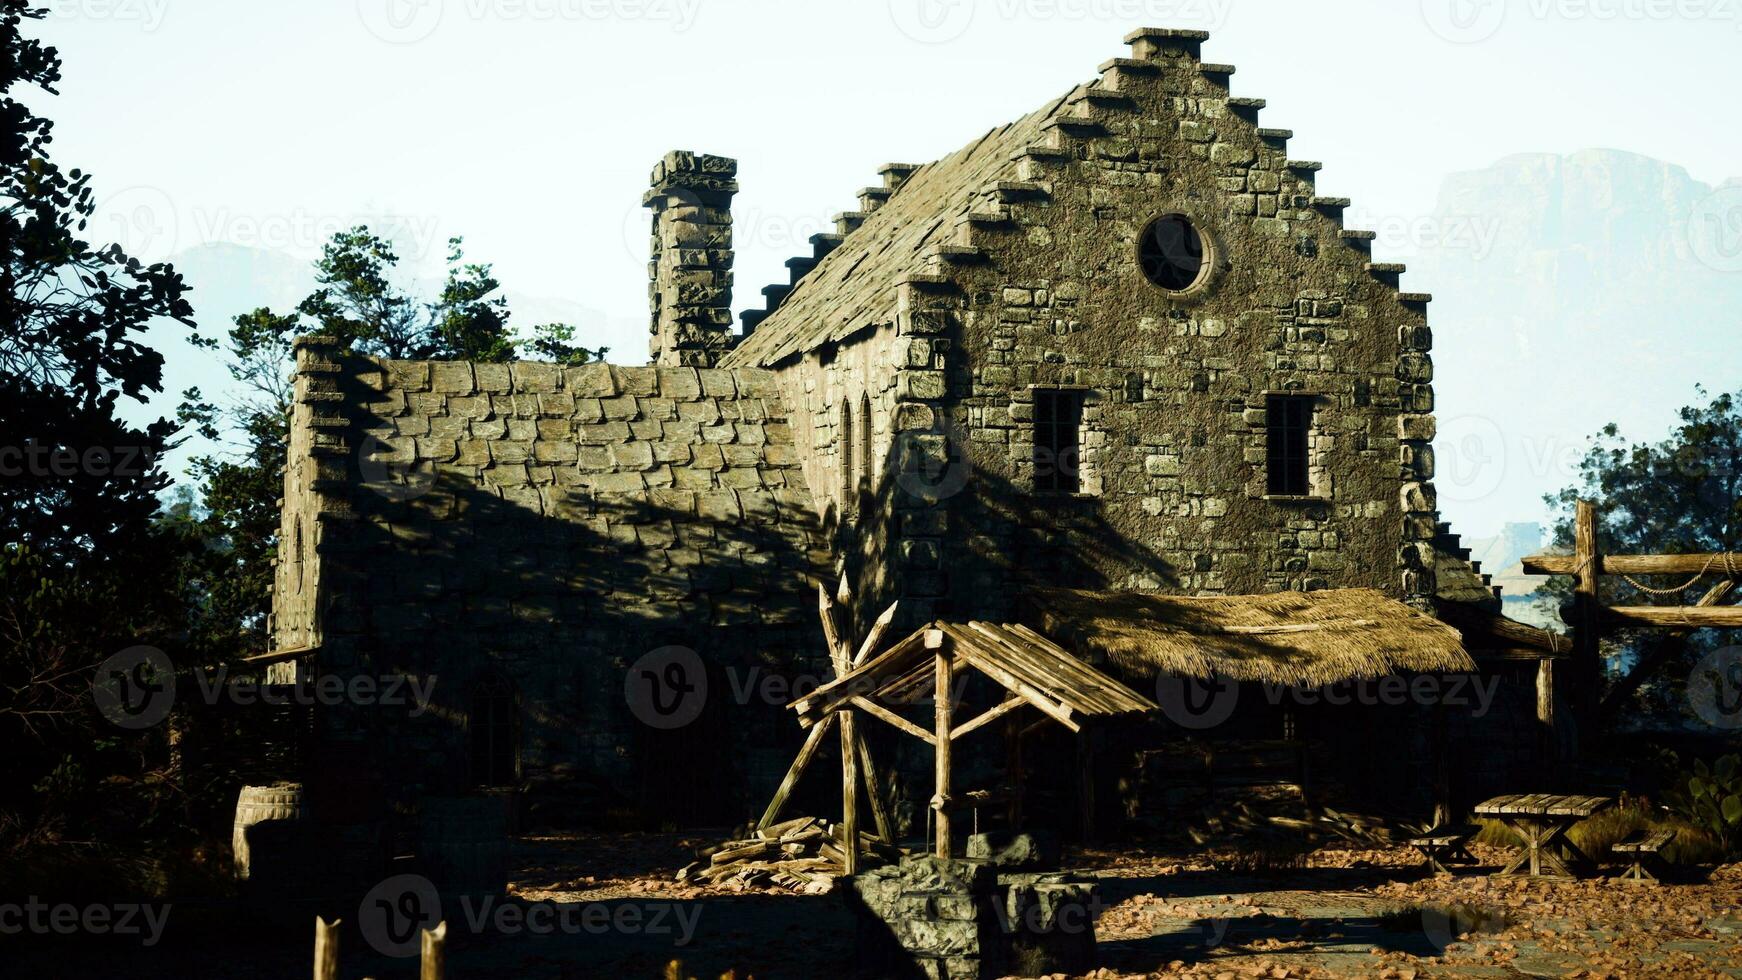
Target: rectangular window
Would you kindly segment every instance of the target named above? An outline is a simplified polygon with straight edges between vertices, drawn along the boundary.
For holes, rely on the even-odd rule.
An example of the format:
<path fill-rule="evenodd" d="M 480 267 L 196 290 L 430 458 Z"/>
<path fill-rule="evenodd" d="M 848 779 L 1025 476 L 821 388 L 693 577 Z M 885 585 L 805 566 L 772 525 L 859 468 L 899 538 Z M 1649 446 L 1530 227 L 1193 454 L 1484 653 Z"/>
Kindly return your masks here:
<path fill-rule="evenodd" d="M 1272 495 L 1305 496 L 1310 494 L 1309 467 L 1309 440 L 1312 421 L 1312 396 L 1270 395 L 1267 399 L 1267 459 L 1268 467 L 1267 492 Z"/>
<path fill-rule="evenodd" d="M 1036 389 L 1034 393 L 1034 444 L 1035 488 L 1036 492 L 1077 493 L 1081 490 L 1079 434 L 1083 412 L 1083 391 Z"/>

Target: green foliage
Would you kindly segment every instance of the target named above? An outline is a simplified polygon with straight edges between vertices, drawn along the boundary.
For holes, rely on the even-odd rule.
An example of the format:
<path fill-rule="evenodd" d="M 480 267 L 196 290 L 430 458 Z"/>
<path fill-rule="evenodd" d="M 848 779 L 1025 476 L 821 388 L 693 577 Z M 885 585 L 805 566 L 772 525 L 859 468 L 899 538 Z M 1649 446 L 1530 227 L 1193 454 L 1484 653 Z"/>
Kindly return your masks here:
<path fill-rule="evenodd" d="M 1691 823 L 1719 839 L 1732 854 L 1742 851 L 1742 759 L 1735 755 L 1726 755 L 1710 765 L 1702 760 L 1695 761 L 1691 772 L 1684 773 L 1675 792 L 1669 795 L 1668 802 L 1673 809 Z"/>

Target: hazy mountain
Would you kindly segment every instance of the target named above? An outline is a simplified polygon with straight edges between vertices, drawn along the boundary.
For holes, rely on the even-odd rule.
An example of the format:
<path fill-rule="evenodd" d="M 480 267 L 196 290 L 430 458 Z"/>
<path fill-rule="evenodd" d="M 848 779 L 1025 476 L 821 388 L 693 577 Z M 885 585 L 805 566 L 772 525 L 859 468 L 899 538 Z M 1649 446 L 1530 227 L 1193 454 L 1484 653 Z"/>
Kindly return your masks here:
<path fill-rule="evenodd" d="M 1440 436 L 1436 444 L 1443 514 L 1468 536 L 1497 533 L 1506 522 L 1542 520 L 1541 495 L 1567 485 L 1587 437 L 1612 420 L 1633 440 L 1660 439 L 1674 422 L 1674 410 L 1695 400 L 1695 383 L 1716 391 L 1742 386 L 1742 180 L 1714 187 L 1694 179 L 1681 167 L 1621 151 L 1589 150 L 1567 155 L 1527 154 L 1508 157 L 1483 170 L 1451 175 L 1444 183 L 1430 225 L 1433 235 L 1410 261 L 1407 288 L 1431 292 Z"/>

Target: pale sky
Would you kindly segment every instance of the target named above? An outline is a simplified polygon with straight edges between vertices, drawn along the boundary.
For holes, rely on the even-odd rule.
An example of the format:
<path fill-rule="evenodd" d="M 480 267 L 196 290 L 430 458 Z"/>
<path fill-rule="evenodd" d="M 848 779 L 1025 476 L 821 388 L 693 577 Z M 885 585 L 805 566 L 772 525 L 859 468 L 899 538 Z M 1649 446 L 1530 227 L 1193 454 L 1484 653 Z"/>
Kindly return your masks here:
<path fill-rule="evenodd" d="M 737 307 L 761 306 L 760 286 L 787 278 L 783 264 L 876 178 L 881 162 L 933 160 L 1094 76 L 1102 60 L 1127 54 L 1121 37 L 1137 25 L 1209 28 L 1205 59 L 1236 64 L 1234 94 L 1267 98 L 1263 125 L 1294 129 L 1291 157 L 1324 160 L 1319 193 L 1353 197 L 1361 227 L 1428 214 L 1443 178 L 1514 153 L 1612 146 L 1679 164 L 1707 183 L 1742 174 L 1742 137 L 1734 101 L 1742 85 L 1742 0 L 476 0 L 57 0 L 53 19 L 37 31 L 62 49 L 66 76 L 59 99 L 31 100 L 56 122 L 56 159 L 97 174 L 98 234 L 151 259 L 214 240 L 313 254 L 331 231 L 366 215 L 396 227 L 428 274 L 439 266 L 446 237 L 458 233 L 513 291 L 575 302 L 605 312 L 614 361 L 645 359 L 645 213 L 638 205 L 652 163 L 674 147 L 739 158 Z"/>

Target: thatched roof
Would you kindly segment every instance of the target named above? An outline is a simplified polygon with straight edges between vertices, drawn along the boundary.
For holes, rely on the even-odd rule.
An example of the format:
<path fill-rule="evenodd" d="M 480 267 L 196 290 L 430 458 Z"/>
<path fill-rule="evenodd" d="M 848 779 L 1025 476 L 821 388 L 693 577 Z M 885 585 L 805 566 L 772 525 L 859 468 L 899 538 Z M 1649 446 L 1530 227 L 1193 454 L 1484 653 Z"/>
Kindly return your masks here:
<path fill-rule="evenodd" d="M 1350 589 L 1237 596 L 1191 597 L 1135 592 L 1100 592 L 1048 589 L 1028 593 L 1036 628 L 1088 657 L 1109 662 L 1131 675 L 1152 676 L 1163 673 L 1203 678 L 1219 676 L 1238 681 L 1317 685 L 1410 672 L 1468 672 L 1477 669 L 1455 629 L 1375 590 Z"/>

